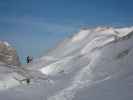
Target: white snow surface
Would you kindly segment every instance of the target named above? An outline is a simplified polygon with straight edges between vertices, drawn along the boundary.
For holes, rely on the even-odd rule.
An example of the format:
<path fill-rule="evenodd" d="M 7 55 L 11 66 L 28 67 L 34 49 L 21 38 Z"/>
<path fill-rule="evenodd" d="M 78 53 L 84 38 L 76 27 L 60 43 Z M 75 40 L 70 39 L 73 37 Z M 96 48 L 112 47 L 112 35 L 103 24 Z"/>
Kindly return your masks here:
<path fill-rule="evenodd" d="M 8 48 L 10 45 L 8 42 L 4 41 L 0 41 L 0 44 L 3 44 L 7 46 Z"/>
<path fill-rule="evenodd" d="M 82 30 L 71 38 L 67 39 L 61 43 L 55 48 L 49 52 L 46 56 L 44 56 L 30 64 L 26 66 L 23 66 L 26 70 L 28 75 L 22 75 L 22 73 L 18 73 L 18 71 L 14 72 L 14 71 L 10 73 L 10 75 L 6 74 L 7 72 L 0 70 L 1 77 L 0 78 L 0 96 L 1 100 L 132 100 L 133 96 L 133 60 L 133 27 L 122 28 L 104 27 L 99 27 L 95 28 Z M 13 79 L 13 75 L 18 78 L 21 77 L 28 77 L 32 79 L 31 84 L 27 85 L 18 84 L 16 80 Z M 3 85 L 2 85 L 5 81 L 10 85 L 7 85 L 13 88 L 7 88 Z M 0 67 L 5 69 L 6 71 L 5 67 Z"/>

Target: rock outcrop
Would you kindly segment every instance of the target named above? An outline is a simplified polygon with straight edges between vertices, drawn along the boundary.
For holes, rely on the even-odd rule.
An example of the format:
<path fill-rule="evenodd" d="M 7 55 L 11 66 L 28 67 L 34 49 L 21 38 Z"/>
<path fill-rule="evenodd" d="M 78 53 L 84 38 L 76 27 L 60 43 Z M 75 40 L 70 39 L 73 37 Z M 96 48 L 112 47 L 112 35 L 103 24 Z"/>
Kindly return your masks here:
<path fill-rule="evenodd" d="M 17 54 L 16 49 L 14 48 L 8 43 L 4 41 L 0 41 L 0 63 L 2 63 L 8 65 L 20 66 L 20 63 L 19 58 Z"/>

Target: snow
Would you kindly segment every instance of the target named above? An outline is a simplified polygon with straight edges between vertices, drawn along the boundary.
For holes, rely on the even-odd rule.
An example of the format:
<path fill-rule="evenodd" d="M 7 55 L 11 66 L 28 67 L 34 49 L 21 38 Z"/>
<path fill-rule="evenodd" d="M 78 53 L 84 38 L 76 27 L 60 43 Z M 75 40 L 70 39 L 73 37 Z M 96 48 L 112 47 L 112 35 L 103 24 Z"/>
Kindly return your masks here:
<path fill-rule="evenodd" d="M 119 37 L 122 37 L 128 34 L 133 31 L 133 27 L 129 27 L 125 28 L 119 28 L 114 30 L 117 31 L 119 34 L 118 33 Z"/>
<path fill-rule="evenodd" d="M 52 50 L 45 56 L 42 57 L 31 64 L 26 66 L 22 66 L 25 70 L 20 69 L 24 75 L 18 71 L 12 72 L 8 75 L 1 76 L 0 87 L 2 87 L 2 91 L 0 91 L 0 97 L 3 100 L 8 100 L 10 97 L 10 100 L 89 100 L 87 99 L 94 100 L 132 100 L 133 96 L 132 94 L 133 92 L 133 61 L 132 63 L 133 55 L 133 36 L 128 34 L 132 34 L 133 29 L 132 27 L 124 28 L 102 27 L 97 28 L 82 30 L 72 37 L 73 38 L 68 39 Z M 17 81 L 13 79 L 14 76 L 18 78 L 23 76 L 32 78 L 32 82 L 28 85 L 24 85 L 18 84 L 17 86 Z M 5 82 L 5 79 L 8 84 L 12 83 L 9 88 L 4 91 L 3 90 L 5 87 L 2 82 Z M 0 73 L 6 73 L 7 68 L 6 70 L 3 66 L 1 70 L 0 69 Z M 121 39 L 128 35 L 127 39 Z M 4 79 L 4 81 L 1 80 Z"/>
<path fill-rule="evenodd" d="M 72 42 L 76 42 L 81 41 L 87 37 L 91 31 L 92 30 L 82 30 L 77 34 L 75 34 L 77 35 L 72 38 Z"/>
<path fill-rule="evenodd" d="M 11 45 L 7 42 L 5 41 L 3 43 L 8 47 Z"/>
<path fill-rule="evenodd" d="M 20 80 L 24 78 L 24 77 L 13 71 L 14 70 L 9 67 L 4 65 L 0 65 L 0 91 L 9 89 L 10 88 L 16 87 L 20 85 L 19 81 L 16 80 L 16 78 L 20 79 Z"/>
<path fill-rule="evenodd" d="M 4 41 L 0 41 L 0 44 L 3 44 L 7 46 L 8 48 L 10 45 L 8 42 Z"/>
<path fill-rule="evenodd" d="M 70 61 L 72 57 L 68 57 L 62 60 L 60 60 L 56 62 L 44 67 L 45 68 L 40 69 L 41 72 L 46 75 L 55 75 L 65 70 L 64 69 L 65 64 L 68 64 L 66 63 Z"/>
<path fill-rule="evenodd" d="M 85 54 L 89 52 L 93 49 L 95 48 L 99 48 L 105 45 L 106 44 L 107 44 L 115 40 L 115 38 L 111 36 L 111 38 L 110 36 L 107 40 L 106 37 L 104 40 L 104 37 L 100 37 L 96 38 L 89 43 L 81 50 L 81 54 Z"/>
<path fill-rule="evenodd" d="M 10 77 L 5 80 L 0 81 L 0 90 L 4 90 L 10 88 L 15 87 L 19 85 L 20 85 L 20 83 L 14 79 Z"/>

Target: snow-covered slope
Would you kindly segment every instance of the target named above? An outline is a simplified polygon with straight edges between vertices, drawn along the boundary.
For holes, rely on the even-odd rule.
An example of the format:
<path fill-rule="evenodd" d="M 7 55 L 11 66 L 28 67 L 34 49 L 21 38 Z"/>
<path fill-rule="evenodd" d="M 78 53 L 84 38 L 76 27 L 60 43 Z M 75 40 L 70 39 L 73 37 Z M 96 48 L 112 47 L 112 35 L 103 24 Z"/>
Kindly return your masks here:
<path fill-rule="evenodd" d="M 15 79 L 17 79 L 21 80 L 25 78 L 20 74 L 19 74 L 15 71 L 16 70 L 6 65 L 0 65 L 0 91 L 9 89 L 10 88 L 15 87 L 20 85 L 19 81 Z"/>
<path fill-rule="evenodd" d="M 35 77 L 40 78 L 38 77 L 44 78 L 41 73 L 42 72 L 40 72 L 36 70 L 31 69 L 31 70 L 27 68 L 25 67 L 27 66 L 21 66 L 20 63 L 15 47 L 14 49 L 9 43 L 4 41 L 0 41 L 0 91 L 19 86 L 23 84 L 23 85 L 26 84 L 26 79 L 31 78 L 37 78 Z"/>
<path fill-rule="evenodd" d="M 133 56 L 133 27 L 123 28 L 101 27 L 90 29 L 84 29 L 79 32 L 72 37 L 67 39 L 61 43 L 55 48 L 49 52 L 46 56 L 42 57 L 31 64 L 27 66 L 29 70 L 35 70 L 43 74 L 48 80 L 41 80 L 33 79 L 30 86 L 22 86 L 10 89 L 6 91 L 0 93 L 0 97 L 4 100 L 8 100 L 10 97 L 10 100 L 113 100 L 132 100 L 133 96 L 132 94 L 133 92 L 133 60 L 132 62 Z M 34 73 L 34 76 L 39 75 Z"/>

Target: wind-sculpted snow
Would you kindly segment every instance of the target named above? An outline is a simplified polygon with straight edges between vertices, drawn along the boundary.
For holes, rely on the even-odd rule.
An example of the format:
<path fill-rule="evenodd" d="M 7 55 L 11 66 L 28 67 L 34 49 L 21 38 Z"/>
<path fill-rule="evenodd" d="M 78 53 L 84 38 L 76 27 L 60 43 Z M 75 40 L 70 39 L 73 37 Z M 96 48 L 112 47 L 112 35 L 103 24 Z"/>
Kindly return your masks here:
<path fill-rule="evenodd" d="M 28 75 L 32 76 L 32 82 L 28 85 L 19 85 L 19 86 L 0 93 L 0 97 L 4 100 L 8 100 L 10 97 L 10 100 L 132 100 L 133 96 L 132 94 L 133 92 L 133 60 L 132 62 L 133 56 L 133 27 L 125 28 L 117 28 L 97 27 L 99 28 L 81 30 L 76 36 L 76 34 L 71 38 L 67 39 L 61 43 L 55 48 L 48 53 L 47 55 L 42 57 L 31 64 L 27 65 L 26 72 L 27 70 Z M 41 75 L 46 77 L 46 81 L 42 78 L 38 79 Z"/>

